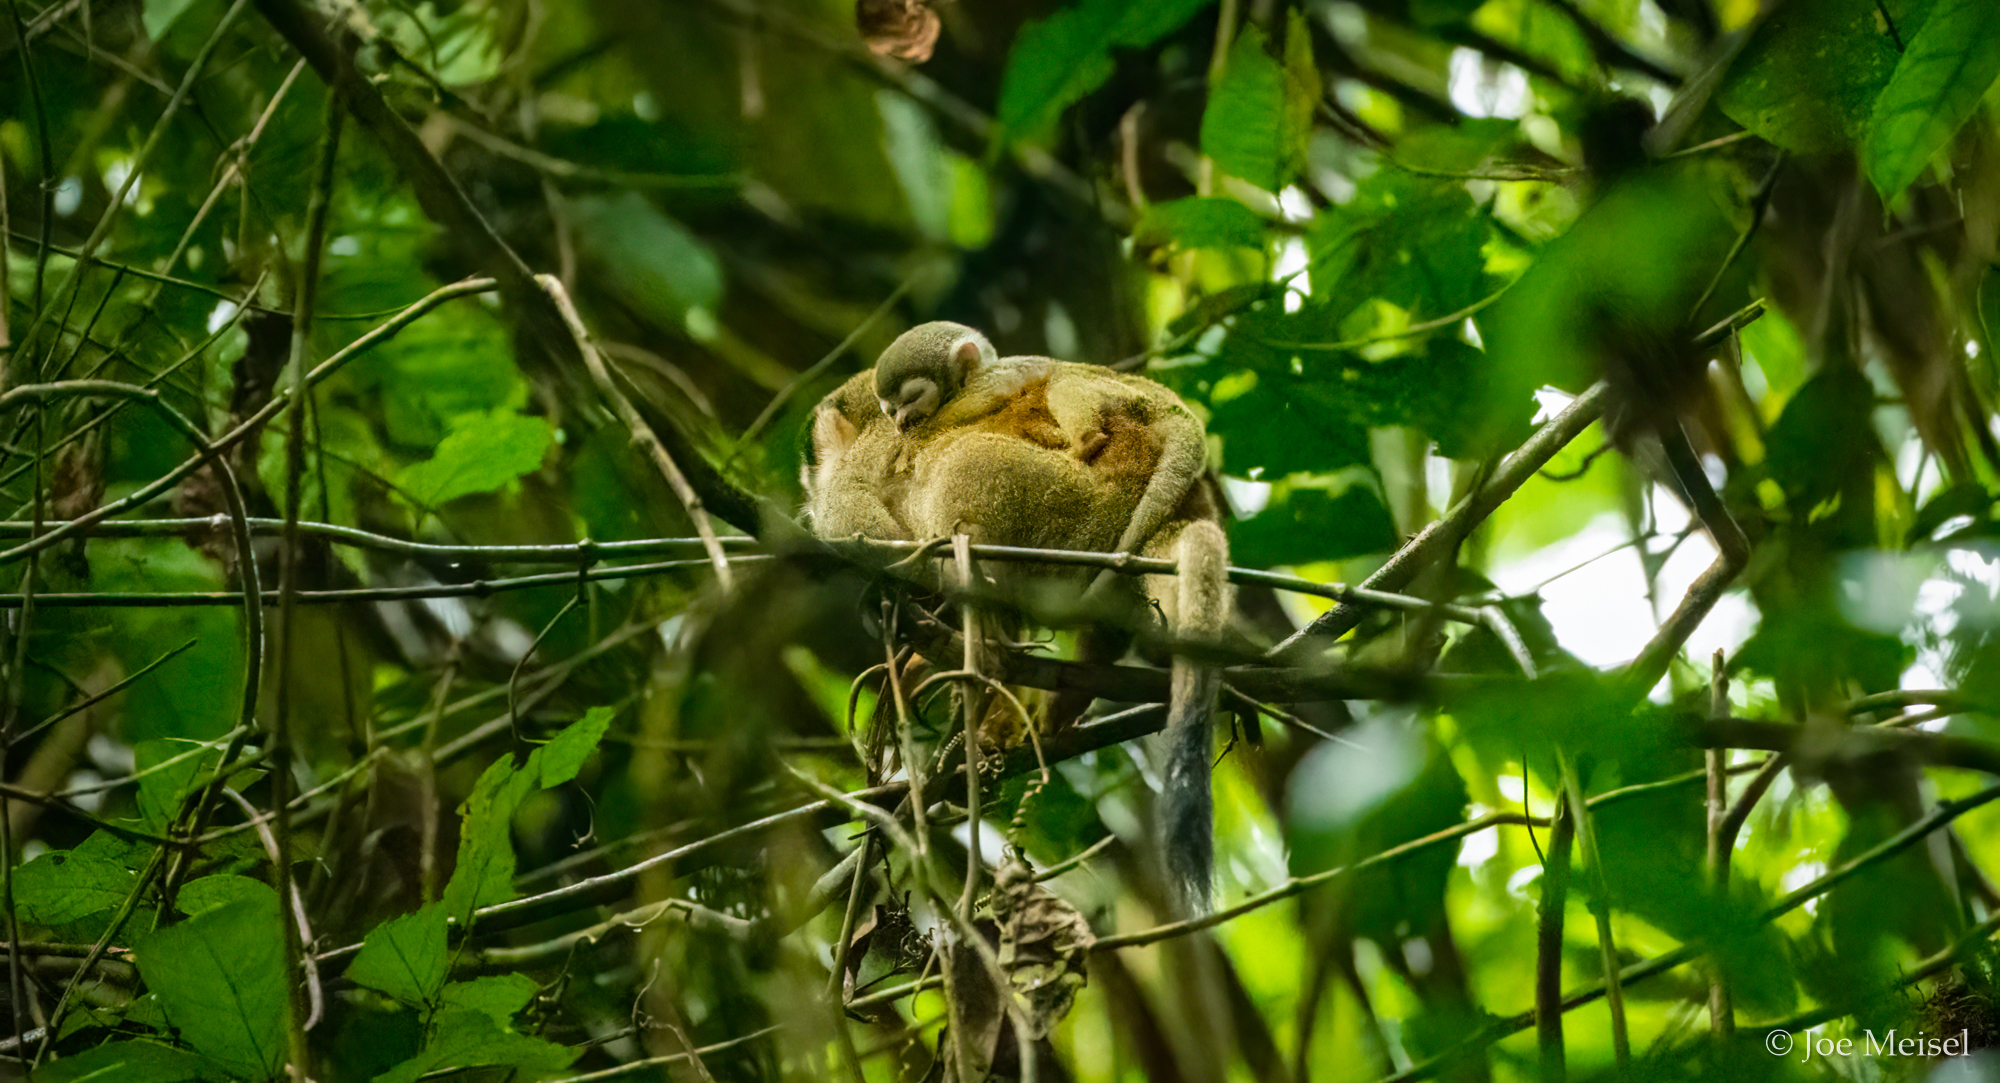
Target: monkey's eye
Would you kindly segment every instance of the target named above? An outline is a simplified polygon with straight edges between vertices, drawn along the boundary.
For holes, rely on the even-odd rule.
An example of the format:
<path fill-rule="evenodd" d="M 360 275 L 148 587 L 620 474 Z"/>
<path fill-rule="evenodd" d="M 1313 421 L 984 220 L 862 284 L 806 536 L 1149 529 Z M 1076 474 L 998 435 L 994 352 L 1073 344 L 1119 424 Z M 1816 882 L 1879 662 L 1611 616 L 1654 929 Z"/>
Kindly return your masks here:
<path fill-rule="evenodd" d="M 923 398 L 934 386 L 930 381 L 921 379 L 912 379 L 904 384 L 900 396 L 900 405 L 907 406 Z"/>

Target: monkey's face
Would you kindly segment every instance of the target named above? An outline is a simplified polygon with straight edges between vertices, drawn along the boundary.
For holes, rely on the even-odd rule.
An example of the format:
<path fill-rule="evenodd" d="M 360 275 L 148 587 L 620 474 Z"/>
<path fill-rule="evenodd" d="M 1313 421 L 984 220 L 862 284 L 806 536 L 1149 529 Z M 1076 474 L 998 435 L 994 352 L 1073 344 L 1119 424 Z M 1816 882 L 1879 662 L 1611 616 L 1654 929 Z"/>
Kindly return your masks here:
<path fill-rule="evenodd" d="M 925 376 L 911 376 L 900 384 L 893 399 L 883 398 L 879 400 L 884 414 L 891 418 L 899 432 L 906 431 L 936 413 L 945 396 L 937 382 Z"/>
<path fill-rule="evenodd" d="M 882 411 L 903 432 L 932 416 L 984 366 L 995 362 L 994 349 L 981 333 L 964 325 L 941 321 L 924 324 L 903 334 L 883 353 L 876 366 L 876 391 Z"/>

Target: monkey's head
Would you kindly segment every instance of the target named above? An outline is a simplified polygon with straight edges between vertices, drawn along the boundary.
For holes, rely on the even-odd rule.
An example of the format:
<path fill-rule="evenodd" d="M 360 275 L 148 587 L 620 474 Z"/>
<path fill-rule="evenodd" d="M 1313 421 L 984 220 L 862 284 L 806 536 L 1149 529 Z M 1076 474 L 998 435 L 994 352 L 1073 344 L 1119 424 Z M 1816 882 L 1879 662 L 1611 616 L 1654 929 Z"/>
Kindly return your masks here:
<path fill-rule="evenodd" d="M 937 413 L 982 367 L 996 362 L 997 354 L 985 336 L 975 329 L 956 323 L 941 321 L 922 324 L 900 335 L 883 353 L 875 366 L 877 396 L 884 414 L 892 419 L 898 431 L 905 431 Z"/>

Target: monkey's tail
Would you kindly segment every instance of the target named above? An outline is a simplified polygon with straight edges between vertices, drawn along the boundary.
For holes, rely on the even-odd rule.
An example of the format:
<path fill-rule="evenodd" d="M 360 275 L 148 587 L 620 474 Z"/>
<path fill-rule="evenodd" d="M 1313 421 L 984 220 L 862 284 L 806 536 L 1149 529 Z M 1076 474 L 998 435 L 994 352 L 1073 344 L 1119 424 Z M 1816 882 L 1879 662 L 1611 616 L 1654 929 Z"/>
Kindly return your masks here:
<path fill-rule="evenodd" d="M 1172 664 L 1170 706 L 1165 732 L 1166 767 L 1160 814 L 1167 870 L 1184 912 L 1193 916 L 1209 909 L 1213 867 L 1212 726 L 1221 680 L 1220 669 L 1214 664 L 1176 654 Z M 1201 520 L 1189 523 L 1174 542 L 1174 556 L 1178 565 L 1171 618 L 1178 637 L 1214 641 L 1227 621 L 1228 606 L 1226 539 L 1217 523 Z"/>

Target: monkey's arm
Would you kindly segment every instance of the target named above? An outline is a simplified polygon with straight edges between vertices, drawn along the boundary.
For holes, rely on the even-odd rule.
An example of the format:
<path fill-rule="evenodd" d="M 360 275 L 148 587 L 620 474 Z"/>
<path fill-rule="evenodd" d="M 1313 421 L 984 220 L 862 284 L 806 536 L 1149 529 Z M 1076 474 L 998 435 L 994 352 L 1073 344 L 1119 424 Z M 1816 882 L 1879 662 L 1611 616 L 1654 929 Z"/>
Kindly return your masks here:
<path fill-rule="evenodd" d="M 1171 518 L 1205 469 L 1207 452 L 1204 427 L 1180 402 L 1165 403 L 1157 396 L 1148 396 L 1153 405 L 1164 407 L 1153 420 L 1151 427 L 1160 442 L 1159 460 L 1126 528 L 1116 545 L 1116 552 L 1137 553 L 1154 534 Z"/>
<path fill-rule="evenodd" d="M 1054 362 L 1048 385 L 1048 403 L 1080 461 L 1131 494 L 1133 512 L 1118 536 L 1112 551 L 1136 553 L 1170 520 L 1206 468 L 1206 441 L 1202 424 L 1171 391 L 1147 378 L 1115 374 L 1091 365 Z"/>

